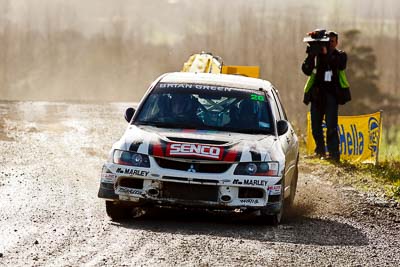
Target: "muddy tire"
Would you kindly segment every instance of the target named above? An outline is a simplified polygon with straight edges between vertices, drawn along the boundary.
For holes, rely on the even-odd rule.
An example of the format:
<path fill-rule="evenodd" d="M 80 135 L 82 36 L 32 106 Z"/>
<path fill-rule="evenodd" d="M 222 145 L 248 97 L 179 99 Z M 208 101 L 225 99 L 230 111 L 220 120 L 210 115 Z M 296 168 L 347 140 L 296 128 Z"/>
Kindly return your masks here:
<path fill-rule="evenodd" d="M 297 165 L 293 176 L 293 177 L 291 181 L 290 190 L 290 194 L 288 198 L 286 198 L 284 202 L 285 208 L 289 208 L 290 209 L 293 205 L 296 193 L 297 188 L 298 174 L 298 168 Z"/>
<path fill-rule="evenodd" d="M 267 224 L 270 225 L 275 226 L 279 225 L 282 221 L 283 215 L 283 209 L 280 209 L 282 210 L 278 213 L 270 215 L 265 215 L 265 219 Z"/>
<path fill-rule="evenodd" d="M 282 222 L 284 218 L 285 205 L 284 192 L 284 187 L 283 183 L 281 189 L 282 187 L 280 202 L 280 207 L 279 211 L 272 214 L 270 213 L 262 213 L 263 220 L 269 225 L 276 226 L 282 223 Z M 284 182 L 284 177 L 283 180 Z"/>
<path fill-rule="evenodd" d="M 106 212 L 109 217 L 114 221 L 118 221 L 131 218 L 131 212 L 132 208 L 131 207 L 122 205 L 119 203 L 111 201 L 106 201 Z"/>

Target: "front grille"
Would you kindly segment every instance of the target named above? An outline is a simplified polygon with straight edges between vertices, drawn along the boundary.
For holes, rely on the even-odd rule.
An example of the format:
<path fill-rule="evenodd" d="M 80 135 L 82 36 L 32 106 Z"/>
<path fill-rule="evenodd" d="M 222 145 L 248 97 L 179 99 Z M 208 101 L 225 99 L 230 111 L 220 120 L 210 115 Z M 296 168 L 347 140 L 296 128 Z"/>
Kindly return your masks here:
<path fill-rule="evenodd" d="M 239 192 L 238 197 L 241 198 L 263 198 L 264 194 L 262 189 L 252 188 L 245 188 L 241 187 L 243 188 L 239 188 Z"/>
<path fill-rule="evenodd" d="M 180 177 L 166 176 L 161 177 L 164 179 L 170 180 L 185 181 L 189 181 L 189 179 L 185 177 Z"/>
<path fill-rule="evenodd" d="M 120 180 L 119 183 L 120 186 L 125 187 L 137 189 L 142 189 L 143 187 L 143 179 L 129 178 L 124 178 Z"/>
<path fill-rule="evenodd" d="M 161 178 L 168 180 L 188 181 L 198 183 L 208 183 L 217 184 L 220 182 L 217 180 L 212 179 L 208 179 L 190 178 L 191 179 L 184 177 L 180 177 L 168 176 L 164 176 Z"/>
<path fill-rule="evenodd" d="M 167 198 L 185 200 L 197 200 L 217 202 L 218 198 L 218 187 L 209 185 L 189 184 L 179 183 L 167 182 L 163 182 L 163 187 L 161 197 L 163 198 Z"/>
<path fill-rule="evenodd" d="M 171 160 L 163 158 L 156 157 L 155 159 L 158 165 L 162 168 L 170 169 L 187 171 L 190 169 L 200 173 L 222 173 L 228 170 L 231 166 L 231 164 L 221 163 L 190 163 L 179 161 Z"/>

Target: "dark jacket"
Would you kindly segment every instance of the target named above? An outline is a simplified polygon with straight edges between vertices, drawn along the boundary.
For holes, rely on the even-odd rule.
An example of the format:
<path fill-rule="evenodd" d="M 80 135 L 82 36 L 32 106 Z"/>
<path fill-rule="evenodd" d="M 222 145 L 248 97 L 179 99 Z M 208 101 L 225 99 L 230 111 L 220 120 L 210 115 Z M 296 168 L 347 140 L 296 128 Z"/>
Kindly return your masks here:
<path fill-rule="evenodd" d="M 341 84 L 339 81 L 339 72 L 344 70 L 346 68 L 347 60 L 347 56 L 345 52 L 340 50 L 335 49 L 331 53 L 324 55 L 320 55 L 315 58 L 314 56 L 307 56 L 302 65 L 302 72 L 308 76 L 312 75 L 314 69 L 316 69 L 315 78 L 312 85 L 311 90 L 305 93 L 303 102 L 307 104 L 312 101 L 318 101 L 322 95 L 328 93 L 333 96 L 337 97 L 338 103 L 343 104 L 351 99 L 350 95 L 349 88 L 342 88 Z M 332 71 L 331 81 L 325 81 L 325 73 L 328 71 Z"/>

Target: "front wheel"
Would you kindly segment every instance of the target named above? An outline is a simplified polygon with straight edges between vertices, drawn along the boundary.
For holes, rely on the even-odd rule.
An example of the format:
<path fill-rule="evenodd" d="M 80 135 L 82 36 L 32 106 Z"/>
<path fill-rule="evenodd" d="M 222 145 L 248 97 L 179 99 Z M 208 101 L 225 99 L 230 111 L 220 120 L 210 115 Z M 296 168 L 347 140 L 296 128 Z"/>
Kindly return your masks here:
<path fill-rule="evenodd" d="M 285 199 L 285 207 L 290 209 L 293 205 L 296 193 L 297 188 L 298 176 L 298 168 L 296 164 L 295 170 L 293 176 L 291 180 L 290 190 L 290 194 L 289 197 Z"/>
<path fill-rule="evenodd" d="M 268 208 L 262 211 L 262 216 L 266 222 L 267 224 L 276 226 L 280 224 L 282 222 L 284 215 L 285 204 L 284 197 L 284 186 L 282 182 L 282 187 L 281 196 L 279 202 L 275 202 Z"/>
<path fill-rule="evenodd" d="M 271 225 L 275 226 L 279 225 L 282 221 L 283 213 L 283 205 L 281 209 L 278 213 L 277 213 L 269 215 L 265 215 L 266 222 Z"/>
<path fill-rule="evenodd" d="M 106 201 L 106 212 L 107 214 L 113 221 L 117 221 L 131 218 L 131 210 L 132 208 L 128 206 L 120 204 L 120 203 L 112 201 Z"/>

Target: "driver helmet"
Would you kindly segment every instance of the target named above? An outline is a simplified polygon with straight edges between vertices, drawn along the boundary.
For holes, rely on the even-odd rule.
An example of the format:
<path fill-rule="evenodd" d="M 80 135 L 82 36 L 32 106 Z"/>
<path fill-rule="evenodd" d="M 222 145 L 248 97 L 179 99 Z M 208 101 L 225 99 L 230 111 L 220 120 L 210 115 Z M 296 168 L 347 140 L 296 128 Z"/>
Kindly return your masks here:
<path fill-rule="evenodd" d="M 180 114 L 191 113 L 196 109 L 195 100 L 189 94 L 173 94 L 171 100 L 171 109 L 172 113 L 176 114 Z"/>

